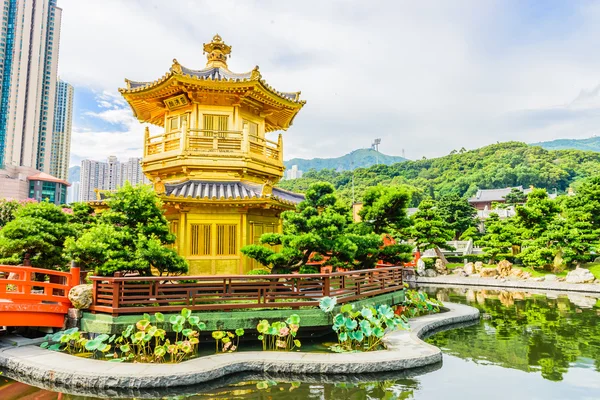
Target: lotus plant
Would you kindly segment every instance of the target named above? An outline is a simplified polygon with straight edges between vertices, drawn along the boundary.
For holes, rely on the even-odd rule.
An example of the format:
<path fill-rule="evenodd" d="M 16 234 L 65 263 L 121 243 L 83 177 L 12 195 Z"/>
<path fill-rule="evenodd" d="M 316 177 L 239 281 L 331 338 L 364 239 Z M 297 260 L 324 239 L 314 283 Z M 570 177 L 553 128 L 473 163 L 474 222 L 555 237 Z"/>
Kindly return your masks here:
<path fill-rule="evenodd" d="M 244 335 L 244 329 L 238 327 L 234 332 L 224 331 L 214 331 L 212 334 L 213 339 L 215 339 L 216 347 L 216 353 L 225 352 L 233 352 L 237 350 L 239 346 L 240 337 Z"/>
<path fill-rule="evenodd" d="M 266 320 L 261 320 L 257 326 L 257 330 L 259 333 L 258 339 L 262 341 L 263 346 L 263 350 L 277 350 L 290 351 L 301 347 L 301 341 L 295 338 L 300 327 L 300 318 L 297 314 L 293 314 L 284 321 L 275 322 L 271 324 Z"/>
<path fill-rule="evenodd" d="M 395 314 L 393 309 L 387 305 L 380 305 L 376 307 L 364 307 L 359 311 L 354 311 L 354 304 L 345 304 L 340 308 L 340 312 L 334 315 L 332 312 L 336 303 L 335 298 L 324 297 L 320 302 L 320 308 L 325 312 L 332 313 L 333 317 L 333 322 L 332 329 L 337 333 L 338 343 L 330 347 L 331 351 L 340 352 L 371 351 L 376 350 L 382 346 L 382 340 L 386 330 L 409 329 L 408 321 L 405 316 L 400 316 Z"/>

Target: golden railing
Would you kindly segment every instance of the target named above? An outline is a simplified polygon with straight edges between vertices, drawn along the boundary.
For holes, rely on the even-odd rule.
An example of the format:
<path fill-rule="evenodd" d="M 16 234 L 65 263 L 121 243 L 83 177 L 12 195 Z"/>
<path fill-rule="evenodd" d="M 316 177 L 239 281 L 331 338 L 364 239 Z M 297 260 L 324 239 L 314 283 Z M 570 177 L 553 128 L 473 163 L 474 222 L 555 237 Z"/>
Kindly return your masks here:
<path fill-rule="evenodd" d="M 278 141 L 269 140 L 256 135 L 251 135 L 247 131 L 192 129 L 184 127 L 179 130 L 152 136 L 146 130 L 145 147 L 145 156 L 151 156 L 169 152 L 194 154 L 211 153 L 236 153 L 262 156 L 268 160 L 276 160 L 282 162 L 282 142 L 280 134 Z"/>

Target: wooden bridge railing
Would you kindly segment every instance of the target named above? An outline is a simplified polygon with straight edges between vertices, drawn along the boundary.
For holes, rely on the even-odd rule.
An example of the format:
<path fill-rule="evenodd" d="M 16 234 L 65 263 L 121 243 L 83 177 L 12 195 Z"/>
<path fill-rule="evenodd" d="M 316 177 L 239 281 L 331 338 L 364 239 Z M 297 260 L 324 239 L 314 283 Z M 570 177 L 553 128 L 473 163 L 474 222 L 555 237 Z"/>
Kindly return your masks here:
<path fill-rule="evenodd" d="M 91 277 L 93 284 L 93 303 L 90 309 L 94 312 L 110 313 L 115 316 L 123 314 L 163 312 L 175 312 L 184 307 L 194 310 L 226 310 L 246 308 L 269 308 L 317 306 L 323 296 L 337 296 L 338 304 L 399 290 L 403 287 L 402 277 L 403 267 L 382 268 L 325 274 L 248 275 L 157 277 Z"/>
<path fill-rule="evenodd" d="M 74 267 L 68 272 L 62 272 L 26 266 L 18 266 L 0 265 L 0 325 L 13 326 L 52 326 L 61 327 L 65 316 L 71 304 L 68 298 L 69 290 L 80 282 L 80 268 Z M 49 275 L 49 282 L 35 280 L 37 276 Z"/>

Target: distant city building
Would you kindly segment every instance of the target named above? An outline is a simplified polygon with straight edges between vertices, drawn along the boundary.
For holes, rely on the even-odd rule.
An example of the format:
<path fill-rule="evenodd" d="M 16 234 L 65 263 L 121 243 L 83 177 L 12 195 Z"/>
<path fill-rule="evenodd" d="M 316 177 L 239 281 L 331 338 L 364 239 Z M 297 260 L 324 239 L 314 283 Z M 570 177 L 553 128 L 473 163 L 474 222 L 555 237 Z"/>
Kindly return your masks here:
<path fill-rule="evenodd" d="M 141 158 L 131 158 L 126 162 L 122 163 L 114 156 L 109 156 L 106 162 L 87 160 L 83 160 L 81 165 L 80 176 L 79 201 L 91 201 L 97 199 L 96 190 L 108 191 L 112 191 L 116 190 L 128 182 L 133 185 L 144 184 L 149 184 L 150 182 L 143 173 L 141 167 Z"/>
<path fill-rule="evenodd" d="M 54 113 L 54 127 L 52 135 L 52 141 L 50 171 L 51 175 L 64 180 L 68 179 L 72 125 L 74 88 L 66 82 L 59 80 L 57 84 Z"/>
<path fill-rule="evenodd" d="M 39 201 L 47 200 L 58 205 L 66 203 L 66 193 L 69 183 L 65 181 L 49 175 L 30 167 L 7 167 L 0 169 L 0 198 L 11 200 L 25 200 L 29 198 Z"/>
<path fill-rule="evenodd" d="M 67 204 L 67 187 L 71 185 L 67 181 L 56 178 L 43 172 L 39 172 L 38 174 L 28 177 L 29 185 L 29 193 L 28 198 L 33 199 L 39 202 L 44 201 L 48 201 L 57 205 Z"/>
<path fill-rule="evenodd" d="M 298 165 L 292 165 L 292 167 L 286 171 L 286 179 L 290 180 L 291 179 L 297 179 L 302 177 L 303 173 L 304 172 L 298 169 Z"/>
<path fill-rule="evenodd" d="M 39 0 L 35 1 L 15 0 L 0 0 L 0 9 L 3 13 L 0 46 L 0 74 L 2 78 L 0 96 L 0 167 L 22 167 L 33 168 L 46 173 L 50 173 L 52 141 L 52 133 L 54 126 L 54 114 L 61 18 L 62 10 L 56 6 L 56 0 Z"/>
<path fill-rule="evenodd" d="M 107 167 L 107 163 L 91 160 L 83 160 L 81 164 L 80 178 L 79 201 L 90 201 L 96 199 L 95 189 L 105 189 L 105 180 Z"/>
<path fill-rule="evenodd" d="M 70 187 L 67 188 L 67 204 L 70 204 L 79 201 L 80 183 L 79 181 L 75 182 L 72 182 Z"/>

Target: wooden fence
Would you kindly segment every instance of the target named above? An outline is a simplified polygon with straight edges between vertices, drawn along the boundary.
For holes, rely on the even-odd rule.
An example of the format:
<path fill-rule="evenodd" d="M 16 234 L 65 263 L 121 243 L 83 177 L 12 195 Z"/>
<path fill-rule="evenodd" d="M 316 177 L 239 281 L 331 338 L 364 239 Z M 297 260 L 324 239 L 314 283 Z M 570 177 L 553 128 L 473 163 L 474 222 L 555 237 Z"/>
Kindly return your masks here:
<path fill-rule="evenodd" d="M 337 297 L 338 304 L 399 290 L 403 287 L 403 267 L 381 268 L 324 274 L 249 275 L 195 276 L 165 277 L 91 277 L 93 284 L 93 299 L 92 312 L 110 313 L 114 316 L 125 314 L 163 312 L 178 312 L 184 307 L 193 310 L 223 310 L 255 308 L 269 308 L 317 306 L 321 298 L 325 296 Z"/>

